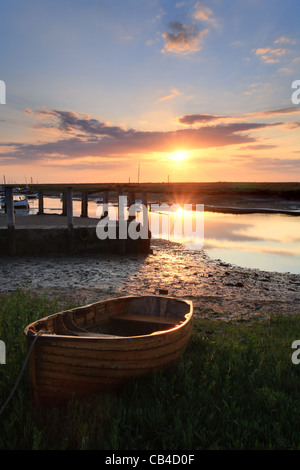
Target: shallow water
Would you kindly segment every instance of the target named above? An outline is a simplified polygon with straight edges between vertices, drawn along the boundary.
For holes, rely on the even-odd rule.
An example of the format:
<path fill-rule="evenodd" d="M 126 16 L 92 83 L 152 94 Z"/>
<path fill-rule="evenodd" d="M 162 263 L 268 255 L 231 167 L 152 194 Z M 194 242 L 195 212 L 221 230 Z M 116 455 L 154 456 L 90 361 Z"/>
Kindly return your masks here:
<path fill-rule="evenodd" d="M 290 272 L 296 274 L 300 274 L 300 217 L 278 214 L 225 214 L 202 211 L 199 206 L 199 211 L 185 211 L 181 212 L 161 210 L 150 212 L 150 228 L 154 239 L 160 238 L 172 241 L 183 242 L 187 249 L 195 250 L 203 248 L 212 259 L 219 259 L 227 263 L 248 268 L 254 268 L 266 271 Z M 62 203 L 59 198 L 49 198 L 44 198 L 44 209 L 46 213 L 62 213 Z M 95 201 L 89 201 L 88 211 L 89 217 L 100 217 L 101 211 Z M 81 200 L 73 200 L 73 207 L 74 216 L 80 216 L 81 210 Z M 38 200 L 31 200 L 29 214 L 35 214 L 38 209 Z M 110 217 L 116 217 L 116 208 L 111 207 Z"/>
<path fill-rule="evenodd" d="M 296 274 L 300 274 L 300 217 L 280 214 L 227 214 L 211 212 L 205 212 L 197 216 L 195 210 L 180 217 L 175 213 L 169 215 L 169 227 L 177 226 L 180 230 L 182 220 L 184 225 L 188 220 L 188 231 L 182 230 L 183 236 L 174 235 L 171 229 L 171 234 L 161 233 L 159 237 L 175 241 L 184 242 L 187 248 L 193 250 L 203 248 L 211 258 L 221 260 L 228 263 L 247 268 L 253 268 L 273 272 L 288 272 Z M 192 222 L 188 219 L 194 219 L 198 217 L 197 221 Z"/>
<path fill-rule="evenodd" d="M 205 213 L 205 235 L 204 248 L 211 257 L 215 259 L 219 258 L 226 262 L 244 267 L 255 268 L 267 271 L 289 272 L 297 274 L 300 273 L 300 218 L 292 216 L 277 214 L 243 214 L 239 215 L 227 214 Z"/>

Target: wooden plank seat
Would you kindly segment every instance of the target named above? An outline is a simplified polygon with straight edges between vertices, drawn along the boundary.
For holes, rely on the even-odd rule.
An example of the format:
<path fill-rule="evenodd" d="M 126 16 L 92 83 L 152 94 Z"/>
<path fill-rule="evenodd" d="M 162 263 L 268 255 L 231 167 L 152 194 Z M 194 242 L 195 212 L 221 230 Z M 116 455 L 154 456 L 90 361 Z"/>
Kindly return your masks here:
<path fill-rule="evenodd" d="M 123 314 L 117 315 L 112 317 L 113 320 L 124 321 L 142 322 L 153 323 L 172 325 L 178 325 L 184 321 L 185 321 L 185 319 L 173 317 L 164 317 L 148 315 L 138 314 L 129 314 L 125 313 L 127 314 Z"/>
<path fill-rule="evenodd" d="M 37 406 L 63 404 L 74 396 L 78 398 L 107 391 L 116 391 L 127 382 L 147 375 L 153 371 L 160 371 L 170 367 L 179 359 L 191 336 L 193 324 L 193 307 L 192 302 L 164 296 L 129 296 L 100 301 L 90 305 L 59 312 L 37 320 L 24 329 L 30 348 L 34 345 L 30 357 L 30 372 L 33 398 Z M 39 334 L 46 332 L 34 343 Z"/>
<path fill-rule="evenodd" d="M 118 314 L 111 317 L 110 320 L 119 322 L 132 322 L 136 324 L 140 323 L 145 324 L 158 324 L 162 326 L 166 325 L 170 327 L 179 325 L 186 320 L 174 317 L 164 317 L 148 315 L 138 314 L 130 314 L 126 313 L 124 314 Z M 99 328 L 98 332 L 94 331 L 89 331 L 81 329 L 81 331 L 74 331 L 74 334 L 80 336 L 85 336 L 104 337 L 102 338 L 109 337 L 113 338 L 117 336 L 101 332 L 101 327 L 99 324 Z"/>
<path fill-rule="evenodd" d="M 164 317 L 148 315 L 138 314 L 122 313 L 124 314 L 118 314 L 111 317 L 110 320 L 119 322 L 132 322 L 135 324 L 141 323 L 142 324 L 157 324 L 162 326 L 166 326 L 170 327 L 179 325 L 185 320 L 181 318 L 171 317 Z M 68 315 L 60 319 L 60 323 L 63 330 L 67 333 L 75 336 L 98 337 L 116 337 L 119 335 L 109 334 L 101 330 L 101 326 L 98 327 L 98 331 L 87 330 L 77 326 L 74 322 L 72 315 Z M 61 335 L 63 332 L 61 330 Z"/>

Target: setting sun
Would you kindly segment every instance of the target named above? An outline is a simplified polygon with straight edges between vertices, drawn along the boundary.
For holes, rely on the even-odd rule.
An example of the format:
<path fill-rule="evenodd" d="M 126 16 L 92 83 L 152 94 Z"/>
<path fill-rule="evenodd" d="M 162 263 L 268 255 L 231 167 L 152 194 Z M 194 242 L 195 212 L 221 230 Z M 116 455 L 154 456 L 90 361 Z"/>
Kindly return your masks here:
<path fill-rule="evenodd" d="M 183 215 L 187 212 L 181 207 L 180 206 L 176 212 L 177 215 Z"/>
<path fill-rule="evenodd" d="M 179 163 L 185 160 L 189 157 L 188 153 L 185 151 L 177 151 L 168 155 L 168 158 L 173 161 Z"/>

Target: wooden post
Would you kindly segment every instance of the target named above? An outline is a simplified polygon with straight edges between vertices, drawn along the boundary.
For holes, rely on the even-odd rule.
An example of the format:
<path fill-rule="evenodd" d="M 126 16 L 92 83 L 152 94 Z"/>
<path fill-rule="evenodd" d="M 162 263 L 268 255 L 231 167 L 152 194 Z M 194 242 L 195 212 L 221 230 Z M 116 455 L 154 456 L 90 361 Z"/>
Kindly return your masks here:
<path fill-rule="evenodd" d="M 143 208 L 143 225 L 145 225 L 146 224 L 148 228 L 148 238 L 149 236 L 149 222 L 148 209 L 147 194 L 146 192 L 142 192 L 142 203 L 144 207 Z"/>
<path fill-rule="evenodd" d="M 142 204 L 146 206 L 146 209 L 148 205 L 147 198 L 147 194 L 146 192 L 142 192 Z"/>
<path fill-rule="evenodd" d="M 129 208 L 133 205 L 135 204 L 135 193 L 133 192 L 129 192 L 128 197 L 128 208 Z M 135 215 L 129 215 L 128 220 L 130 221 L 135 219 Z"/>
<path fill-rule="evenodd" d="M 67 211 L 66 196 L 66 189 L 64 189 L 62 193 L 62 213 L 61 215 L 65 216 L 67 215 Z"/>
<path fill-rule="evenodd" d="M 7 218 L 7 224 L 9 235 L 9 251 L 11 255 L 15 255 L 16 251 L 15 228 L 15 216 L 13 198 L 13 186 L 6 186 L 5 189 L 5 203 Z"/>
<path fill-rule="evenodd" d="M 87 191 L 83 191 L 81 197 L 81 217 L 88 217 L 88 195 Z"/>
<path fill-rule="evenodd" d="M 72 187 L 66 187 L 65 192 L 66 205 L 67 225 L 67 244 L 69 253 L 71 254 L 75 252 L 75 237 L 73 223 L 73 192 Z"/>
<path fill-rule="evenodd" d="M 43 215 L 44 213 L 44 204 L 43 195 L 43 191 L 38 191 L 38 211 L 37 215 Z"/>
<path fill-rule="evenodd" d="M 119 188 L 118 193 L 118 219 L 119 221 L 124 219 L 124 214 L 120 211 L 122 211 L 122 205 L 120 208 L 120 197 L 121 199 L 124 195 L 124 188 L 122 187 L 123 188 Z"/>
<path fill-rule="evenodd" d="M 66 199 L 67 217 L 67 221 L 68 229 L 73 229 L 73 208 L 72 191 L 72 187 L 67 187 L 66 190 Z"/>
<path fill-rule="evenodd" d="M 7 223 L 8 229 L 14 229 L 15 227 L 15 217 L 13 199 L 13 186 L 6 186 L 5 189 L 5 201 L 7 217 Z"/>
<path fill-rule="evenodd" d="M 124 189 L 123 187 L 119 189 L 118 194 L 118 238 L 119 250 L 119 254 L 124 255 L 126 252 L 126 242 L 125 233 L 122 233 L 126 231 L 126 236 L 127 234 L 127 222 L 125 219 L 125 214 L 124 212 L 126 208 L 122 203 L 122 198 L 124 198 Z"/>
<path fill-rule="evenodd" d="M 103 193 L 103 204 L 104 210 L 102 215 L 101 218 L 102 219 L 106 217 L 108 217 L 108 210 L 105 210 L 105 205 L 108 205 L 109 195 L 109 191 L 107 190 L 106 189 Z"/>

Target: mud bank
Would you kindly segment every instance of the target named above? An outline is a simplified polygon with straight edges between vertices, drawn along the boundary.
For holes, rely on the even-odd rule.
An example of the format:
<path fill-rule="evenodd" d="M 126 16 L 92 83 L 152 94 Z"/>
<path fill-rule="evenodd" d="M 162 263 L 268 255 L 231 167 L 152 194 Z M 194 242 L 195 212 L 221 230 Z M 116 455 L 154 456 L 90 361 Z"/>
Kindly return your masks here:
<path fill-rule="evenodd" d="M 86 304 L 114 296 L 152 294 L 163 294 L 193 300 L 196 317 L 205 319 L 234 320 L 244 321 L 267 318 L 271 314 L 289 314 L 296 315 L 300 313 L 300 275 L 285 273 L 274 273 L 242 268 L 225 263 L 220 260 L 213 260 L 203 251 L 188 251 L 182 245 L 162 240 L 152 240 L 151 245 L 153 253 L 149 255 L 143 255 L 123 257 L 116 255 L 82 256 L 58 256 L 20 257 L 16 258 L 2 257 L 0 273 L 0 291 L 5 293 L 27 286 L 30 290 L 39 292 L 46 291 L 54 295 L 65 295 L 72 296 L 77 304 Z"/>

